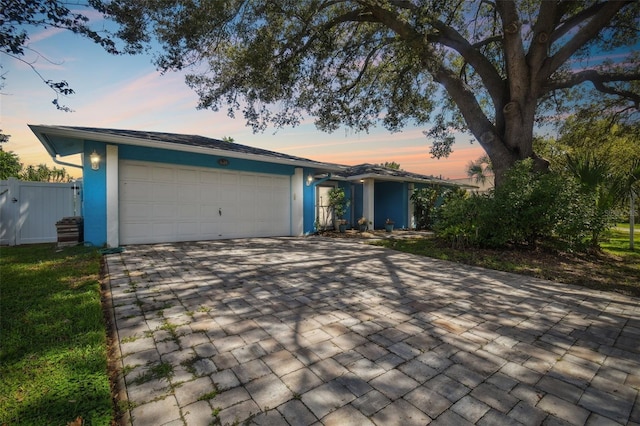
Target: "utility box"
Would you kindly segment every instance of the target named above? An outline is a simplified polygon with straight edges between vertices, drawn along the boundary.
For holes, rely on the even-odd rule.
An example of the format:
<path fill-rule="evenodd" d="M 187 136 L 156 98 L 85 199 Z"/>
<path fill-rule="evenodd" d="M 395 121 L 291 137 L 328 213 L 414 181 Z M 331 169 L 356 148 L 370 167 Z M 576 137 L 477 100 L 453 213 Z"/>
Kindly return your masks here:
<path fill-rule="evenodd" d="M 65 217 L 56 223 L 57 233 L 57 246 L 60 247 L 75 246 L 84 241 L 84 235 L 83 217 L 79 216 L 74 216 L 72 217 Z"/>

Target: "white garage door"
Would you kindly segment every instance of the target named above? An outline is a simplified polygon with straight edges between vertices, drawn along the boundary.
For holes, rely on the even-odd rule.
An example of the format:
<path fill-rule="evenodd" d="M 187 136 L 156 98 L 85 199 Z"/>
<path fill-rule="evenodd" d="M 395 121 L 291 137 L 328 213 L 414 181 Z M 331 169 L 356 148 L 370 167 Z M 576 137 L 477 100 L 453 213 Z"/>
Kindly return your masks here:
<path fill-rule="evenodd" d="M 189 241 L 247 237 L 290 236 L 290 177 L 284 176 L 221 170 L 121 160 L 119 170 L 119 235 L 121 244 Z"/>

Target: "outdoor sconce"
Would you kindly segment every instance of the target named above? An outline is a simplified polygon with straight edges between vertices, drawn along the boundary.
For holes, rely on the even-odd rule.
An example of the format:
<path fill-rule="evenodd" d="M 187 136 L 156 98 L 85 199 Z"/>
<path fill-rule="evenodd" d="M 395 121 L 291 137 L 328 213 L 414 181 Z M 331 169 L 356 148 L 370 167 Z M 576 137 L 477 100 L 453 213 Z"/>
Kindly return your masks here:
<path fill-rule="evenodd" d="M 306 186 L 311 186 L 312 182 L 313 184 L 314 179 L 313 175 L 311 173 L 307 176 L 306 181 Z"/>
<path fill-rule="evenodd" d="M 100 155 L 94 150 L 90 155 L 90 161 L 92 170 L 98 170 L 100 165 Z"/>

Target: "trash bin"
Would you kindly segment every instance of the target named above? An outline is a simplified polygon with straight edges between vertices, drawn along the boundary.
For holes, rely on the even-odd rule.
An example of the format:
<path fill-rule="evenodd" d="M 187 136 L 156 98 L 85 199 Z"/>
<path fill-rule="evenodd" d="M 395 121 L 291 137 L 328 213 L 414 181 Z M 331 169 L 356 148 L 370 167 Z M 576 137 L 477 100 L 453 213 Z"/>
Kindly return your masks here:
<path fill-rule="evenodd" d="M 83 241 L 83 217 L 79 216 L 75 216 L 73 217 L 65 217 L 56 223 L 57 233 L 57 246 L 60 247 L 73 246 L 77 245 Z"/>

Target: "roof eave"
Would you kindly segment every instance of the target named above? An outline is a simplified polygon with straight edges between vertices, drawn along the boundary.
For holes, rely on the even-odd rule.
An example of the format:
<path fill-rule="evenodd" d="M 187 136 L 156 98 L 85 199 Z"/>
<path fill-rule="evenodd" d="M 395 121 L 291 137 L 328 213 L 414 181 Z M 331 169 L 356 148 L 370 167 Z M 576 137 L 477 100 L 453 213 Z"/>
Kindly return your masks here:
<path fill-rule="evenodd" d="M 346 179 L 350 181 L 357 181 L 365 179 L 372 179 L 382 181 L 394 181 L 401 182 L 422 183 L 426 183 L 439 184 L 453 186 L 463 186 L 453 182 L 449 182 L 438 179 L 420 178 L 416 177 L 388 176 L 372 173 L 368 173 L 347 177 Z"/>
<path fill-rule="evenodd" d="M 114 144 L 120 144 L 171 150 L 176 151 L 198 153 L 208 155 L 267 162 L 295 166 L 305 167 L 335 172 L 343 171 L 345 167 L 308 160 L 298 160 L 275 157 L 206 147 L 193 146 L 153 140 L 148 140 L 129 136 L 115 135 L 76 129 L 71 129 L 57 126 L 35 125 L 28 125 L 43 144 L 51 156 L 61 155 L 50 142 L 46 135 L 48 134 L 80 140 L 91 140 Z"/>

